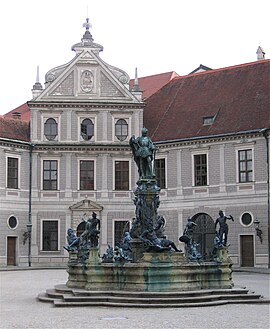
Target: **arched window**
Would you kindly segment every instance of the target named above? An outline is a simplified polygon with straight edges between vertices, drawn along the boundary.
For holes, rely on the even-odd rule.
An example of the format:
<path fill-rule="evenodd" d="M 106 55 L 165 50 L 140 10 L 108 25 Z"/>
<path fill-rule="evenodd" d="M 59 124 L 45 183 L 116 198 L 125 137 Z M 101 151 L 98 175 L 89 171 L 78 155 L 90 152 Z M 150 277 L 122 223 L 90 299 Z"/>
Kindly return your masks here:
<path fill-rule="evenodd" d="M 94 125 L 92 121 L 93 120 L 88 119 L 84 119 L 81 124 L 81 135 L 84 140 L 90 140 L 94 135 Z"/>
<path fill-rule="evenodd" d="M 47 119 L 44 125 L 44 133 L 45 137 L 49 140 L 54 140 L 58 134 L 58 125 L 55 119 L 51 118 L 50 118 L 48 119 Z"/>
<path fill-rule="evenodd" d="M 122 141 L 126 140 L 126 139 L 128 135 L 128 125 L 127 121 L 123 119 L 119 119 L 115 124 L 115 136 L 116 136 L 118 140 Z"/>

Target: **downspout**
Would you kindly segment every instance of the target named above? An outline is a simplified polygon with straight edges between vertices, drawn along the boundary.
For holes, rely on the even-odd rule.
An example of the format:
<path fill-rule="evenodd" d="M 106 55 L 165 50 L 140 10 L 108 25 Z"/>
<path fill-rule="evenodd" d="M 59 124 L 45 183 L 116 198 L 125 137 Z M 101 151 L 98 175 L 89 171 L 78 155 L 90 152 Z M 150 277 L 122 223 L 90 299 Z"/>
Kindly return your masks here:
<path fill-rule="evenodd" d="M 267 224 L 268 228 L 268 268 L 270 268 L 270 165 L 269 146 L 269 133 L 270 129 L 266 128 L 261 131 L 266 141 L 266 153 L 267 161 L 266 159 L 267 167 L 267 190 L 268 194 L 267 199 L 267 210 L 268 222 L 267 220 L 268 226 Z"/>
<path fill-rule="evenodd" d="M 29 202 L 28 221 L 27 225 L 28 239 L 28 264 L 30 268 L 31 266 L 31 249 L 32 231 L 32 212 L 31 214 L 32 208 L 32 154 L 34 146 L 33 144 L 30 144 L 29 163 Z"/>

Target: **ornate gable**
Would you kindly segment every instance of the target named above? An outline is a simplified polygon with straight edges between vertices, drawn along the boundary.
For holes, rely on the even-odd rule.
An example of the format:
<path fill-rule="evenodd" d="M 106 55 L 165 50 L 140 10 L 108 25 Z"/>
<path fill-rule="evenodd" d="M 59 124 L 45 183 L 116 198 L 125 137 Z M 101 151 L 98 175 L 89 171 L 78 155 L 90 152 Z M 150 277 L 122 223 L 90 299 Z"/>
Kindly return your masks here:
<path fill-rule="evenodd" d="M 76 44 L 71 48 L 76 52 L 76 56 L 68 63 L 50 70 L 46 75 L 45 89 L 33 100 L 39 102 L 90 102 L 102 102 L 112 100 L 124 102 L 141 102 L 129 89 L 129 76 L 122 70 L 106 63 L 100 58 L 99 53 L 104 47 L 93 42 L 93 39 L 89 31 L 89 26 L 87 25 L 87 29 L 82 39 L 81 43 Z"/>

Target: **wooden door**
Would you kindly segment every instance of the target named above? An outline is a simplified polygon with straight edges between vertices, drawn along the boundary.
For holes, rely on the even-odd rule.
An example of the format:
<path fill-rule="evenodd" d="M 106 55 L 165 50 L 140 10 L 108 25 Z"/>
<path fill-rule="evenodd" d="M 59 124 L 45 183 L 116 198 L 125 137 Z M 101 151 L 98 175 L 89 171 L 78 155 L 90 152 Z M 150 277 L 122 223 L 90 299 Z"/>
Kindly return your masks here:
<path fill-rule="evenodd" d="M 242 235 L 241 237 L 240 235 L 241 251 L 241 266 L 244 267 L 254 267 L 254 242 L 253 235 Z"/>
<path fill-rule="evenodd" d="M 7 237 L 7 265 L 10 266 L 16 266 L 16 242 L 17 238 L 15 237 Z"/>
<path fill-rule="evenodd" d="M 212 252 L 213 252 L 214 245 L 215 231 L 215 227 L 213 219 L 207 214 L 203 213 L 199 213 L 192 217 L 192 221 L 193 221 L 198 225 L 194 227 L 193 238 L 195 242 L 199 243 L 198 250 L 203 256 L 204 260 L 210 260 Z"/>

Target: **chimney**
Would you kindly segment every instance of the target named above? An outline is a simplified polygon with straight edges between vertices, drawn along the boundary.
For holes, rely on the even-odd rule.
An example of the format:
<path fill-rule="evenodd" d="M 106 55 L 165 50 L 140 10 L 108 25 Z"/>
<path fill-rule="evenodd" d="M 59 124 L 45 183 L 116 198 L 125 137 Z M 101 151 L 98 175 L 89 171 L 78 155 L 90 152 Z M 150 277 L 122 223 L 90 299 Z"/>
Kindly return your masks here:
<path fill-rule="evenodd" d="M 257 55 L 257 60 L 264 60 L 265 58 L 265 53 L 262 47 L 259 46 L 256 53 Z"/>
<path fill-rule="evenodd" d="M 12 114 L 12 118 L 17 120 L 21 120 L 21 113 L 19 112 L 13 112 Z"/>

